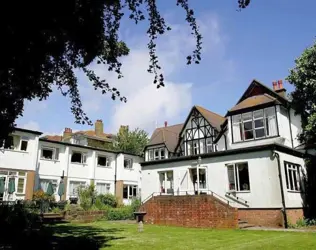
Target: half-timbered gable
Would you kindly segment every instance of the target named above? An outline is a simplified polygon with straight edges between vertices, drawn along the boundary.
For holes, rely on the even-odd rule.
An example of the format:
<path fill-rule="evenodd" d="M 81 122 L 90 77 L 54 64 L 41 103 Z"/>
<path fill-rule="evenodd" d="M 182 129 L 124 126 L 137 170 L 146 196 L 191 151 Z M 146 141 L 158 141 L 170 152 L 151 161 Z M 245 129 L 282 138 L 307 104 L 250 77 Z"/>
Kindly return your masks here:
<path fill-rule="evenodd" d="M 216 145 L 214 142 L 215 139 L 220 130 L 220 125 L 223 123 L 224 119 L 223 117 L 217 114 L 203 108 L 199 106 L 194 106 L 191 111 L 180 133 L 180 138 L 179 143 L 176 150 L 179 155 L 196 155 L 213 152 L 217 151 Z"/>

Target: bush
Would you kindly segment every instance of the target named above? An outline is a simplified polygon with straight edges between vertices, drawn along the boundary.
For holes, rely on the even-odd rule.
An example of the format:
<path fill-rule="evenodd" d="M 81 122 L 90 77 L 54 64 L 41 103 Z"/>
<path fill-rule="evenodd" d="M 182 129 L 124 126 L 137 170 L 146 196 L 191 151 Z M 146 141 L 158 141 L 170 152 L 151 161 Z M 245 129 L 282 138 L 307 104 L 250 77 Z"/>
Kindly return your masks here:
<path fill-rule="evenodd" d="M 96 199 L 96 194 L 95 187 L 93 184 L 86 187 L 80 188 L 79 189 L 79 199 L 80 205 L 84 210 L 88 210 L 91 208 L 94 203 Z"/>
<path fill-rule="evenodd" d="M 67 204 L 65 207 L 65 211 L 72 213 L 80 211 L 83 211 L 84 210 L 80 205 L 76 204 Z"/>
<path fill-rule="evenodd" d="M 108 212 L 107 210 L 107 216 L 106 214 L 107 220 L 124 220 L 133 219 L 133 214 L 131 206 L 124 206 L 126 207 L 116 208 L 109 208 Z"/>
<path fill-rule="evenodd" d="M 38 190 L 33 193 L 33 200 L 37 202 L 40 201 L 44 201 L 53 202 L 55 201 L 55 197 L 54 195 L 50 195 L 46 194 L 43 190 Z"/>
<path fill-rule="evenodd" d="M 100 204 L 103 204 L 110 207 L 116 207 L 117 205 L 117 200 L 115 196 L 111 194 L 101 194 L 96 197 L 96 205 L 98 202 L 99 206 L 103 206 Z"/>
<path fill-rule="evenodd" d="M 133 212 L 137 212 L 139 209 L 141 205 L 141 200 L 139 199 L 133 199 L 131 203 L 131 207 Z"/>

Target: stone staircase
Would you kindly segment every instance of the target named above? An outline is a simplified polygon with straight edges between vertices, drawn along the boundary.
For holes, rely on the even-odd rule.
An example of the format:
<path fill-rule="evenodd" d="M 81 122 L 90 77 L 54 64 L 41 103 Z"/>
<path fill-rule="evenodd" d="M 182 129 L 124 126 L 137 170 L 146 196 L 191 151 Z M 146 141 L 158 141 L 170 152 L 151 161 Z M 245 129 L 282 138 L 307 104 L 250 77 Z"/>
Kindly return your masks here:
<path fill-rule="evenodd" d="M 238 225 L 239 229 L 243 229 L 251 227 L 253 227 L 256 225 L 250 224 L 246 221 L 239 219 L 238 220 Z"/>

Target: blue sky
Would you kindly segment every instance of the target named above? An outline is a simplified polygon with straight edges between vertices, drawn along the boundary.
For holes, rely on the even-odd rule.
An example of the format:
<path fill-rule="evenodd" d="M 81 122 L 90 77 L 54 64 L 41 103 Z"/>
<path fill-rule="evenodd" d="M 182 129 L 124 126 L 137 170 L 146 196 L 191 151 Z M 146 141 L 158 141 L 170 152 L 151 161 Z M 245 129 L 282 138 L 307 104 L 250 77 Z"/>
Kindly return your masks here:
<path fill-rule="evenodd" d="M 78 77 L 84 109 L 92 120 L 102 119 L 105 126 L 105 131 L 115 133 L 121 125 L 129 125 L 133 128 L 140 127 L 151 133 L 157 124 L 161 127 L 165 120 L 170 124 L 180 123 L 184 121 L 191 107 L 196 104 L 223 115 L 232 107 L 254 78 L 270 86 L 273 80 L 284 79 L 288 74 L 288 69 L 294 66 L 294 59 L 298 57 L 306 47 L 311 46 L 315 38 L 316 17 L 314 13 L 316 2 L 312 0 L 306 0 L 301 5 L 295 0 L 276 0 L 253 1 L 248 9 L 237 12 L 237 0 L 190 1 L 199 23 L 203 37 L 203 50 L 202 63 L 198 65 L 185 66 L 185 57 L 194 49 L 194 40 L 190 37 L 190 33 L 183 10 L 175 5 L 175 0 L 168 1 L 159 1 L 161 12 L 173 29 L 158 41 L 159 54 L 165 77 L 166 85 L 164 89 L 157 90 L 152 83 L 152 76 L 147 73 L 148 57 L 146 46 L 146 23 L 136 26 L 128 20 L 124 20 L 120 32 L 121 37 L 131 49 L 131 54 L 122 60 L 124 78 L 118 81 L 113 74 L 107 72 L 106 66 L 90 65 L 100 76 L 106 78 L 110 84 L 119 88 L 128 99 L 126 104 L 111 100 L 109 95 L 101 95 L 93 90 L 88 80 L 78 71 Z M 60 134 L 66 126 L 74 130 L 91 129 L 91 127 L 75 124 L 73 116 L 70 112 L 70 101 L 56 91 L 45 101 L 40 102 L 36 100 L 25 103 L 24 115 L 17 120 L 17 125 L 21 127 L 38 130 L 51 134 Z M 285 87 L 291 92 L 292 87 L 286 83 Z"/>

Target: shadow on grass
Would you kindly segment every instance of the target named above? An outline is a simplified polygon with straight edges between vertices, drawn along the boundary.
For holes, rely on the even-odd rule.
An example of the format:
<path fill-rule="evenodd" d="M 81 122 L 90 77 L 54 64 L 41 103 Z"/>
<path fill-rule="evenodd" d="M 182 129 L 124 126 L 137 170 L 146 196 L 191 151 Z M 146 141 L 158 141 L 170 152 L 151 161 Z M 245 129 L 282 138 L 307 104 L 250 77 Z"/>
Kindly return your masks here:
<path fill-rule="evenodd" d="M 66 249 L 68 250 L 77 249 L 75 250 L 84 249 L 94 250 L 111 246 L 111 241 L 125 238 L 117 235 L 116 234 L 124 230 L 123 229 L 111 228 L 106 229 L 94 227 L 89 225 L 85 226 L 72 224 L 57 224 L 53 225 L 42 226 L 36 229 L 28 230 L 21 235 L 11 236 L 5 239 L 2 236 L 0 242 L 0 249 L 49 249 L 53 250 Z M 11 241 L 8 241 L 10 237 Z"/>

